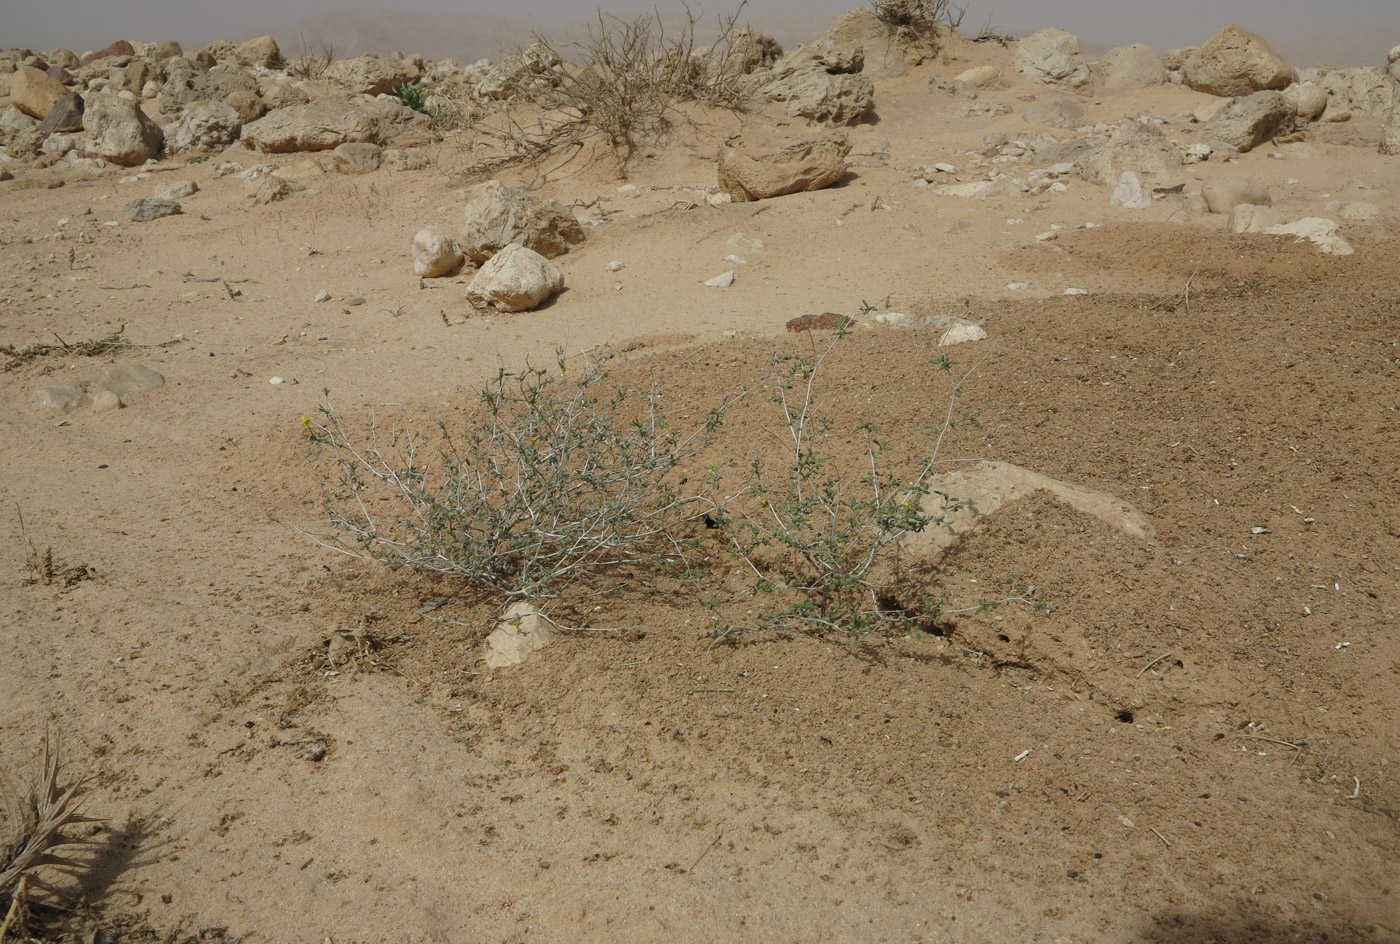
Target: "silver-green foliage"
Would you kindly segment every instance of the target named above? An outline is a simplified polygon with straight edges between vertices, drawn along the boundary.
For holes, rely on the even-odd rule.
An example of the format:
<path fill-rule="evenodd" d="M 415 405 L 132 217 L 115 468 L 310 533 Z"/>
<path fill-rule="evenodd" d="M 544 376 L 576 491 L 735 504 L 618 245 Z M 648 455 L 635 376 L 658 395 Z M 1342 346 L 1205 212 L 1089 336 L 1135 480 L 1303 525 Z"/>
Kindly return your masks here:
<path fill-rule="evenodd" d="M 324 484 L 325 511 L 334 535 L 322 542 L 356 556 L 381 560 L 392 567 L 454 575 L 510 598 L 553 599 L 568 595 L 582 579 L 590 591 L 628 566 L 683 566 L 689 546 L 684 525 L 716 510 L 716 471 L 694 474 L 689 468 L 723 422 L 723 407 L 712 409 L 680 428 L 677 417 L 662 410 L 656 389 L 637 396 L 607 383 L 606 356 L 588 356 L 573 365 L 560 355 L 553 369 L 531 367 L 519 373 L 500 372 L 481 392 L 481 412 L 456 430 L 439 421 L 432 436 L 379 428 L 372 420 L 361 439 L 348 434 L 337 411 L 328 404 L 308 427 L 332 473 Z"/>

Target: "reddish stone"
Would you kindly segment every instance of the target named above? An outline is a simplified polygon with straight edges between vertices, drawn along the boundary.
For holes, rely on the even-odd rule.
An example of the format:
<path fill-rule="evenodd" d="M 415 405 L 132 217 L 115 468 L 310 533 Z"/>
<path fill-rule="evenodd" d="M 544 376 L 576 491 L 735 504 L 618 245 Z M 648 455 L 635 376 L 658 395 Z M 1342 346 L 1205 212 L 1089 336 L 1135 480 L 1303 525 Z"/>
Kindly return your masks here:
<path fill-rule="evenodd" d="M 81 65 L 87 65 L 96 60 L 118 56 L 135 56 L 135 51 L 131 44 L 124 40 L 117 40 L 101 51 L 93 52 L 83 56 L 80 61 Z"/>
<path fill-rule="evenodd" d="M 787 331 L 796 333 L 805 331 L 824 330 L 836 330 L 840 328 L 851 320 L 849 316 L 828 312 L 820 314 L 808 314 L 789 320 L 786 324 Z"/>

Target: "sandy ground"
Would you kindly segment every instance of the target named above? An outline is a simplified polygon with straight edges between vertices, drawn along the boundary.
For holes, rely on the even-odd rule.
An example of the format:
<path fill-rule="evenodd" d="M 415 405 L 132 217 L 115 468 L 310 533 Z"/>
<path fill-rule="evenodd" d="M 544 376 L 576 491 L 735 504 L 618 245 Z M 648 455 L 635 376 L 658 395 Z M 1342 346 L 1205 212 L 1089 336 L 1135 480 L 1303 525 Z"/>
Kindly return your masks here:
<path fill-rule="evenodd" d="M 569 289 L 540 312 L 487 316 L 466 306 L 463 277 L 418 283 L 407 248 L 422 224 L 458 225 L 468 156 L 446 141 L 429 172 L 303 178 L 310 189 L 281 204 L 247 208 L 242 185 L 204 164 L 165 163 L 146 180 L 93 179 L 42 191 L 0 184 L 0 344 L 75 343 L 117 331 L 137 346 L 112 359 L 52 351 L 0 376 L 5 474 L 0 479 L 0 763 L 21 771 L 47 731 L 60 732 L 71 771 L 94 777 L 89 810 L 105 819 L 82 890 L 83 927 L 126 930 L 123 940 L 357 941 L 1399 941 L 1400 519 L 1395 500 L 1400 351 L 1396 218 L 1400 162 L 1376 155 L 1374 123 L 1327 129 L 1308 142 L 1184 169 L 1187 193 L 1216 173 L 1265 179 L 1289 216 L 1318 215 L 1330 199 L 1372 201 L 1382 218 L 1343 229 L 1357 254 L 1333 258 L 1287 238 L 1226 235 L 1221 217 L 1194 216 L 1166 200 L 1143 212 L 1109 208 L 1107 191 L 1073 179 L 1068 193 L 966 202 L 912 187 L 914 166 L 948 160 L 969 180 L 985 132 L 1025 128 L 1019 116 L 957 120 L 925 82 L 1010 53 L 964 46 L 877 88 L 878 118 L 852 130 L 852 174 L 831 190 L 750 204 L 708 206 L 717 143 L 809 135 L 775 113 L 717 116 L 636 161 L 625 192 L 608 165 L 570 166 L 537 183 L 539 194 L 614 211 L 560 262 Z M 952 314 L 982 322 L 991 338 L 953 351 L 976 369 L 964 392 L 982 424 L 960 426 L 943 455 L 1010 461 L 1132 501 L 1155 525 L 1156 542 L 1136 541 L 1043 495 L 1010 504 L 926 575 L 929 589 L 965 606 L 1003 586 L 1036 586 L 1048 610 L 1012 605 L 852 646 L 840 638 L 758 636 L 714 646 L 705 593 L 642 574 L 602 601 L 595 622 L 626 631 L 567 635 L 520 667 L 484 673 L 476 661 L 496 604 L 448 580 L 397 574 L 316 546 L 320 491 L 301 421 L 330 393 L 347 418 L 427 426 L 461 417 L 495 371 L 611 343 L 619 382 L 658 385 L 670 404 L 703 406 L 762 379 L 771 353 L 826 343 L 782 330 L 798 314 L 856 311 L 863 302 L 913 315 Z M 862 329 L 827 361 L 818 395 L 843 431 L 870 416 L 895 443 L 894 463 L 914 461 L 948 399 L 931 334 Z M 28 404 L 35 390 L 129 361 L 150 365 L 169 381 L 116 412 L 56 415 Z M 1185 112 L 1207 97 L 1173 87 L 1086 100 L 1090 120 Z M 123 204 L 171 178 L 199 182 L 181 217 L 111 226 Z M 718 444 L 741 461 L 771 443 L 772 405 L 755 397 L 735 408 Z M 28 541 L 92 579 L 25 586 Z M 727 291 L 700 284 L 726 269 L 734 233 L 763 240 Z M 326 640 L 362 626 L 365 651 L 331 664 Z M 1016 84 L 983 97 L 1010 102 L 1046 91 Z M 858 443 L 847 434 L 832 446 L 846 462 Z"/>

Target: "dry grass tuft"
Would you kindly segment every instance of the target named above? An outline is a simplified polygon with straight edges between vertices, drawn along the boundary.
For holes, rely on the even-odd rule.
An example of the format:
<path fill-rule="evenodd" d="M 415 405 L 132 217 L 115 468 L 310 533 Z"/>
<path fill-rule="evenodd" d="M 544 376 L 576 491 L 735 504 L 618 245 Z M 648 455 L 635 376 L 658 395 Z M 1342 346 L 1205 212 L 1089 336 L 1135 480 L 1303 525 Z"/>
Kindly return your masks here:
<path fill-rule="evenodd" d="M 44 869 L 70 874 L 83 870 L 84 860 L 72 858 L 78 847 L 86 846 L 88 841 L 69 834 L 69 827 L 96 821 L 81 813 L 86 781 L 63 778 L 56 737 L 45 741 L 41 773 L 30 785 L 19 789 L 9 777 L 0 775 L 0 909 L 6 913 L 0 924 L 0 944 L 12 929 L 23 929 L 28 890 L 32 886 L 52 893 L 52 888 L 42 876 Z"/>

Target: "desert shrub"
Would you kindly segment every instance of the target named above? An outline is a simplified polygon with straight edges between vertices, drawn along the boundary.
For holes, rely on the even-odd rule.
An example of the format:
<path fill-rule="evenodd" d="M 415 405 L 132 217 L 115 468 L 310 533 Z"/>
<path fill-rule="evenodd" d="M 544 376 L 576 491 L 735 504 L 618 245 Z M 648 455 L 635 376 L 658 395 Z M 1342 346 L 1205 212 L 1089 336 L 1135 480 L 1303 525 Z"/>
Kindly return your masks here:
<path fill-rule="evenodd" d="M 53 891 L 42 875 L 44 869 L 73 872 L 83 868 L 85 861 L 70 856 L 76 847 L 86 846 L 87 840 L 72 835 L 68 828 L 95 821 L 81 814 L 81 804 L 85 783 L 65 777 L 56 742 L 48 741 L 39 768 L 29 784 L 17 784 L 15 771 L 0 772 L 0 918 L 0 942 L 13 929 L 17 938 L 23 936 L 28 890 L 32 887 Z"/>
<path fill-rule="evenodd" d="M 747 0 L 742 0 L 736 12 L 718 19 L 718 39 L 708 47 L 696 46 L 697 19 L 689 6 L 685 6 L 685 22 L 669 33 L 659 11 L 627 19 L 599 12 L 586 40 L 565 48 L 577 60 L 572 65 L 550 39 L 538 35 L 529 51 L 534 69 L 531 84 L 537 111 L 525 125 L 510 117 L 504 130 L 478 129 L 504 146 L 504 155 L 473 166 L 473 173 L 492 172 L 504 165 L 541 160 L 565 152 L 577 152 L 597 142 L 607 147 L 623 170 L 639 147 L 660 140 L 676 123 L 680 103 L 692 102 L 742 111 L 751 94 L 744 78 L 753 40 L 735 26 Z"/>
<path fill-rule="evenodd" d="M 930 478 L 946 434 L 955 426 L 962 383 L 951 379 L 954 363 L 943 355 L 932 366 L 950 378 L 951 388 L 947 413 L 933 429 L 933 448 L 903 474 L 890 468 L 891 448 L 874 424 L 865 420 L 857 426 L 864 442 L 861 468 L 844 467 L 827 451 L 834 421 L 819 408 L 818 382 L 823 365 L 850 334 L 844 327 L 820 354 L 781 353 L 770 359 L 772 400 L 780 409 L 777 433 L 783 443 L 783 461 L 772 468 L 760 459 L 753 460 L 743 501 L 730 506 L 724 517 L 732 548 L 751 573 L 753 594 L 774 600 L 751 625 L 722 627 L 721 636 L 766 629 L 835 631 L 857 640 L 883 624 L 915 620 L 926 623 L 936 618 L 942 602 L 924 598 L 915 612 L 892 603 L 887 593 L 888 559 L 903 534 L 944 525 L 944 515 L 929 514 L 923 501 L 931 492 Z M 955 507 L 954 500 L 943 494 L 945 510 Z"/>
<path fill-rule="evenodd" d="M 966 8 L 949 0 L 870 0 L 871 7 L 880 20 L 890 26 L 912 29 L 916 31 L 932 31 L 943 25 L 955 30 L 961 23 Z"/>
<path fill-rule="evenodd" d="M 640 396 L 607 383 L 607 355 L 591 355 L 572 365 L 560 354 L 553 369 L 530 367 L 518 373 L 501 372 L 481 392 L 481 413 L 456 430 L 439 421 L 434 435 L 382 429 L 371 419 L 363 438 L 350 435 L 332 405 L 322 407 L 320 421 L 303 421 L 332 470 L 325 483 L 324 504 L 333 535 L 321 543 L 398 568 L 453 575 L 513 599 L 549 600 L 565 597 L 579 580 L 605 579 L 623 567 L 683 564 L 689 545 L 680 530 L 716 509 L 715 475 L 689 476 L 682 469 L 710 443 L 725 414 L 722 407 L 711 410 L 684 429 L 676 425 L 676 415 L 663 411 L 655 388 Z"/>
<path fill-rule="evenodd" d="M 335 49 L 333 44 L 322 42 L 313 51 L 303 32 L 300 37 L 303 56 L 289 60 L 287 67 L 288 73 L 295 78 L 315 81 L 320 79 L 335 60 Z"/>
<path fill-rule="evenodd" d="M 392 88 L 392 94 L 402 105 L 431 119 L 436 128 L 441 129 L 452 126 L 456 121 L 459 110 L 442 96 L 417 83 L 406 83 Z"/>

